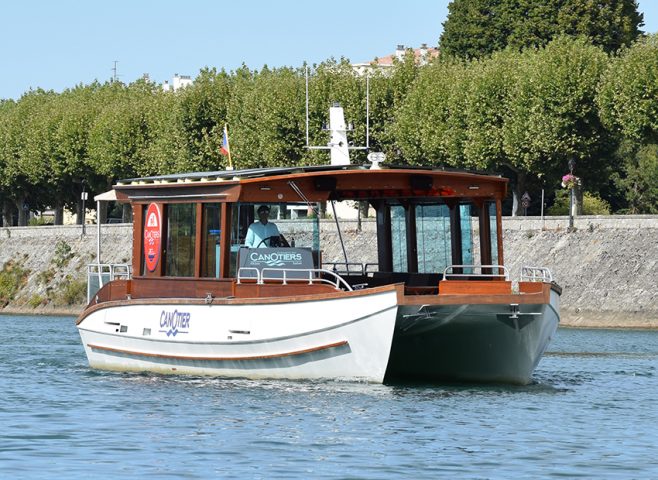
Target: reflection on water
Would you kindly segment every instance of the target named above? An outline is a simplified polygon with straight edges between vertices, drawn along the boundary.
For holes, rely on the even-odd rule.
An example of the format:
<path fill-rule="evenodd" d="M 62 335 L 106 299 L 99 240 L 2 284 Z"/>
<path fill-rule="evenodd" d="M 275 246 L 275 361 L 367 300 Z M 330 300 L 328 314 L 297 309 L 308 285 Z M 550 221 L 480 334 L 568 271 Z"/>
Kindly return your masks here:
<path fill-rule="evenodd" d="M 656 370 L 658 351 L 658 332 L 633 331 L 560 330 L 529 385 L 521 386 L 411 383 L 382 385 L 360 383 L 259 381 L 90 371 L 71 318 L 0 317 L 0 360 L 4 370 L 0 380 L 0 468 L 3 478 L 168 478 L 506 478 L 515 477 L 658 478 L 658 463 L 650 448 L 658 443 L 658 412 Z"/>

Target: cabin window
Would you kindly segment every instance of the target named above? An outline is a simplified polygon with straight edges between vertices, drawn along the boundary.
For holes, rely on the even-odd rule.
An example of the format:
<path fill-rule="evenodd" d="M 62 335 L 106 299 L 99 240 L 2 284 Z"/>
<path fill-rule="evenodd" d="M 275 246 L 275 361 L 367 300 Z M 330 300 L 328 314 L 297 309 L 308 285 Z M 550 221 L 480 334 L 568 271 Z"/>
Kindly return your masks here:
<path fill-rule="evenodd" d="M 448 265 L 452 264 L 451 249 L 450 210 L 448 206 L 444 204 L 426 205 L 420 204 L 415 207 L 418 268 L 418 273 L 435 273 L 442 272 Z"/>
<path fill-rule="evenodd" d="M 203 230 L 204 234 L 202 248 L 202 266 L 201 277 L 219 278 L 220 266 L 220 245 L 221 223 L 221 204 L 203 204 Z"/>
<path fill-rule="evenodd" d="M 391 236 L 393 268 L 393 272 L 408 272 L 407 253 L 407 235 L 406 216 L 405 207 L 398 205 L 391 205 L 390 210 Z"/>
<path fill-rule="evenodd" d="M 232 206 L 231 211 L 232 218 L 231 227 L 231 245 L 230 276 L 236 276 L 239 250 L 246 246 L 249 228 L 251 224 L 259 221 L 258 209 L 263 205 L 267 205 L 270 209 L 268 223 L 273 223 L 280 234 L 284 237 L 285 241 L 276 246 L 268 241 L 249 246 L 253 248 L 299 248 L 311 250 L 315 266 L 318 267 L 320 263 L 320 227 L 318 214 L 320 205 L 316 202 L 309 205 L 305 203 L 237 203 Z M 284 246 L 286 241 L 289 246 Z"/>
<path fill-rule="evenodd" d="M 498 234 L 497 227 L 496 206 L 495 202 L 488 202 L 487 205 L 489 215 L 490 231 L 491 251 L 492 261 L 492 265 L 499 265 L 498 252 Z"/>
<path fill-rule="evenodd" d="M 473 242 L 473 216 L 477 221 L 477 208 L 470 204 L 459 204 L 461 232 L 461 239 L 462 259 L 461 264 L 466 265 L 474 265 Z M 472 269 L 464 269 L 464 273 L 472 273 Z"/>
<path fill-rule="evenodd" d="M 195 269 L 196 213 L 196 204 L 168 204 L 166 207 L 166 219 L 167 230 L 166 253 L 165 276 L 187 277 L 194 277 Z"/>

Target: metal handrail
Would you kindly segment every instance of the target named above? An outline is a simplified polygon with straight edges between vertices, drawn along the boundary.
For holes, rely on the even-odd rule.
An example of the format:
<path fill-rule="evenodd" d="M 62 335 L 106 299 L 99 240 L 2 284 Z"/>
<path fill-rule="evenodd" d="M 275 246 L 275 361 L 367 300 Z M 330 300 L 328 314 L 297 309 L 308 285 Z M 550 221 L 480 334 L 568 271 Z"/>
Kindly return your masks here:
<path fill-rule="evenodd" d="M 253 267 L 242 267 L 238 270 L 237 281 L 239 285 L 243 279 L 254 280 L 253 276 L 246 277 L 242 275 L 248 271 L 256 271 L 256 284 L 263 284 L 267 281 L 278 281 L 285 285 L 291 280 L 298 280 L 307 281 L 309 285 L 317 283 L 323 283 L 332 285 L 335 289 L 340 290 L 342 286 L 348 291 L 354 290 L 341 276 L 327 269 L 294 269 L 272 268 L 264 268 L 260 270 Z M 298 275 L 303 274 L 303 277 L 289 278 L 291 274 Z M 323 277 L 323 274 L 334 279 L 333 281 Z M 281 275 L 273 276 L 273 271 Z"/>
<path fill-rule="evenodd" d="M 241 284 L 241 280 L 256 280 L 256 283 L 261 283 L 260 272 L 259 268 L 251 267 L 241 267 L 238 269 L 237 280 L 237 284 Z M 243 276 L 243 273 L 247 272 L 255 272 L 256 276 Z"/>
<path fill-rule="evenodd" d="M 326 269 L 293 269 L 271 268 L 263 268 L 260 273 L 262 284 L 266 281 L 279 280 L 285 285 L 288 283 L 288 274 L 297 274 L 301 273 L 308 274 L 308 284 L 310 285 L 316 283 L 326 283 L 332 285 L 335 289 L 340 290 L 342 285 L 347 291 L 352 291 L 352 288 L 341 276 L 334 272 Z M 277 272 L 281 273 L 281 277 L 266 276 L 266 272 Z M 334 278 L 334 282 L 322 276 L 323 274 Z M 289 280 L 306 280 L 306 278 L 292 278 Z"/>
<path fill-rule="evenodd" d="M 359 262 L 323 262 L 323 266 L 330 267 L 332 271 L 347 274 L 351 274 L 356 273 L 362 275 L 364 274 L 364 265 Z M 354 265 L 358 268 L 351 269 Z M 344 269 L 340 269 L 337 267 L 344 267 Z"/>
<path fill-rule="evenodd" d="M 128 280 L 132 278 L 132 267 L 128 264 L 104 264 L 95 263 L 87 265 L 87 299 L 89 303 L 92 296 L 105 285 L 105 284 L 115 280 Z M 92 285 L 90 279 L 97 276 L 98 280 L 98 289 L 92 292 Z"/>
<path fill-rule="evenodd" d="M 366 263 L 364 266 L 364 272 L 366 275 L 370 273 L 372 273 L 378 271 L 379 264 L 377 263 Z M 375 269 L 371 270 L 370 267 L 375 267 Z"/>
<path fill-rule="evenodd" d="M 500 265 L 449 265 L 444 270 L 442 279 L 446 281 L 446 276 L 449 275 L 452 277 L 471 277 L 475 276 L 487 278 L 503 278 L 507 281 L 509 281 L 509 272 L 506 266 Z M 455 273 L 454 269 L 480 269 L 480 273 Z M 483 273 L 482 269 L 497 269 L 498 273 Z M 453 270 L 450 273 L 449 270 Z M 503 273 L 500 273 L 501 269 Z"/>
<path fill-rule="evenodd" d="M 522 266 L 521 270 L 520 281 L 539 282 L 547 282 L 549 283 L 553 281 L 552 273 L 547 267 Z"/>

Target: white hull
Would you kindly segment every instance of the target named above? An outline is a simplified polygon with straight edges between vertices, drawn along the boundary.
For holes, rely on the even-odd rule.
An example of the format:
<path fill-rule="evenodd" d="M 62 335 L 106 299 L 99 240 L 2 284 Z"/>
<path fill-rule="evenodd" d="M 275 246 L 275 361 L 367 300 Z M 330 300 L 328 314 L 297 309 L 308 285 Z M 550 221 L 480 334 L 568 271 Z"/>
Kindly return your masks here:
<path fill-rule="evenodd" d="M 520 305 L 517 312 L 512 312 L 509 304 L 471 304 L 431 306 L 406 306 L 399 309 L 387 378 L 416 378 L 428 380 L 441 380 L 527 384 L 558 327 L 559 317 L 559 294 L 552 290 L 549 305 L 535 304 Z"/>
<path fill-rule="evenodd" d="M 256 378 L 315 379 L 338 379 L 383 382 L 388 363 L 397 311 L 397 291 L 391 290 L 372 294 L 311 301 L 251 304 L 231 303 L 206 305 L 190 304 L 182 300 L 164 304 L 124 303 L 94 310 L 77 325 L 91 367 L 108 370 L 131 371 Z"/>

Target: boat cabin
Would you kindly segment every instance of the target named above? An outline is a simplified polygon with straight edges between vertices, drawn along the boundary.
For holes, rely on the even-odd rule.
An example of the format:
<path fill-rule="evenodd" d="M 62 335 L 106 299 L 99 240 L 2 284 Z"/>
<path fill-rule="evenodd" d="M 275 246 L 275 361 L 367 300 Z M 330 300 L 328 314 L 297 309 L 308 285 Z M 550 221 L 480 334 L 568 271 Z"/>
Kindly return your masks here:
<path fill-rule="evenodd" d="M 507 180 L 501 177 L 436 169 L 406 167 L 378 169 L 348 165 L 241 170 L 171 175 L 124 180 L 115 185 L 117 200 L 132 204 L 134 224 L 132 276 L 109 284 L 96 294 L 96 302 L 118 299 L 189 297 L 198 298 L 284 296 L 366 288 L 404 282 L 406 295 L 440 295 L 439 283 L 450 280 L 504 281 L 501 203 L 506 194 Z M 340 222 L 332 203 L 347 202 L 366 202 L 376 217 L 376 243 L 366 251 L 355 251 L 345 244 Z M 246 244 L 250 225 L 259 220 L 259 208 L 265 204 L 269 209 L 269 222 L 274 223 L 282 237 L 260 239 L 258 246 Z"/>

